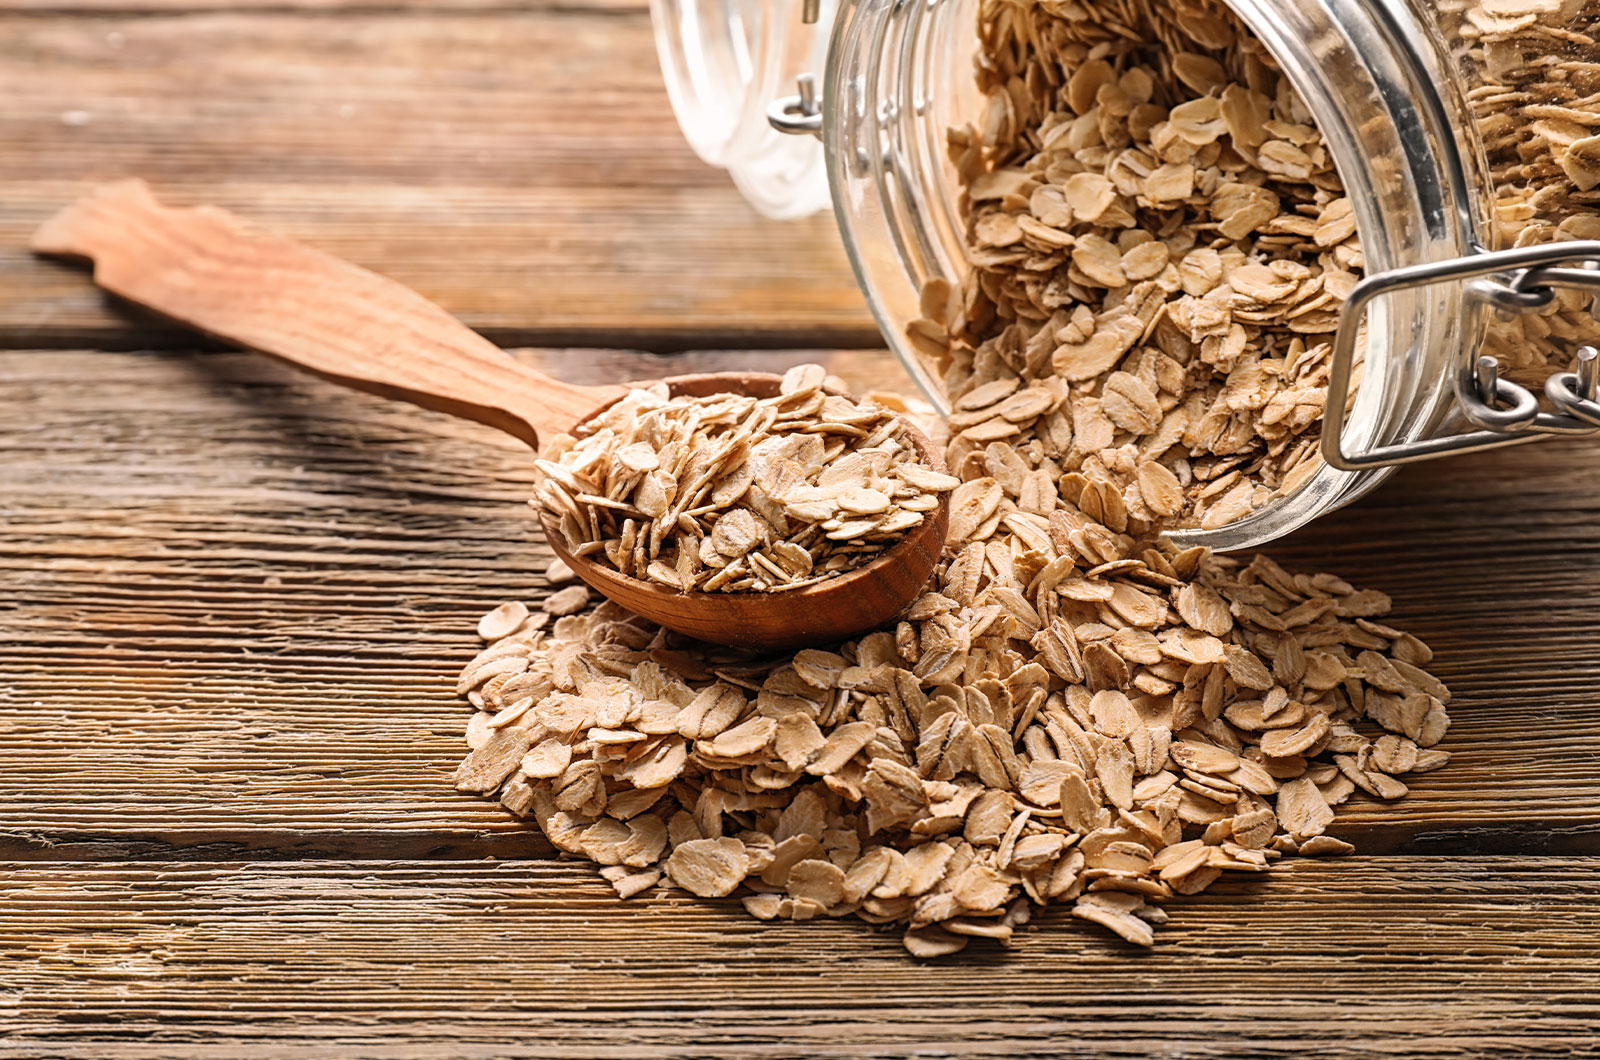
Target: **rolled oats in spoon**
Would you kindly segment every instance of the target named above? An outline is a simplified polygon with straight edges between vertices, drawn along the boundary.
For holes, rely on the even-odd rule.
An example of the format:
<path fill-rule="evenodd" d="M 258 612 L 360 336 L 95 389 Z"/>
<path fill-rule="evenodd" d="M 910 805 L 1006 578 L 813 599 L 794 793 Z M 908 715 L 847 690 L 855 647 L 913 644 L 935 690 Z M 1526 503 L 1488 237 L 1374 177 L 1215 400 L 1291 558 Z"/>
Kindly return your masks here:
<path fill-rule="evenodd" d="M 921 465 L 900 421 L 890 409 L 825 390 L 825 369 L 810 363 L 787 371 L 776 396 L 762 399 L 736 394 L 675 398 L 659 385 L 633 391 L 574 432 L 554 438 L 538 466 L 546 475 L 536 503 L 557 526 L 570 552 L 605 563 L 618 572 L 685 592 L 780 592 L 810 586 L 863 566 L 897 543 L 939 506 L 939 494 L 959 486 L 959 480 Z"/>

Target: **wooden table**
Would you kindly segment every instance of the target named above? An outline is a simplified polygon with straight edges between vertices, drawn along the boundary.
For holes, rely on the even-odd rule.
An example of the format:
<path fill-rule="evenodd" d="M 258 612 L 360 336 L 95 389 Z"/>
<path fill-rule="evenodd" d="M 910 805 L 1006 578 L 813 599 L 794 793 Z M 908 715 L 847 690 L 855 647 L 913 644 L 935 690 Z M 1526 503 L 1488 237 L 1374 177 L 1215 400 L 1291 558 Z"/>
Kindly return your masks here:
<path fill-rule="evenodd" d="M 1393 593 L 1398 623 L 1431 641 L 1456 698 L 1448 769 L 1421 777 L 1394 807 L 1354 799 L 1335 826 L 1359 855 L 1286 864 L 1175 904 L 1154 952 L 1138 952 L 1054 911 L 1038 918 L 1013 951 L 980 947 L 929 965 L 856 921 L 764 926 L 729 901 L 618 900 L 588 867 L 561 859 L 495 804 L 450 790 L 467 712 L 450 691 L 479 613 L 506 598 L 539 599 L 545 549 L 526 510 L 528 455 L 492 432 L 339 390 L 107 304 L 74 268 L 32 260 L 21 248 L 31 226 L 96 180 L 138 174 L 174 202 L 214 201 L 412 284 L 527 360 L 574 381 L 795 363 L 818 356 L 855 381 L 899 380 L 855 290 L 829 219 L 765 223 L 682 145 L 660 89 L 646 14 L 637 0 L 13 0 L 0 22 L 0 851 L 0 1057 L 881 1056 L 1595 1056 L 1600 908 L 1600 448 L 1580 440 L 1426 466 L 1275 549 L 1280 558 Z"/>

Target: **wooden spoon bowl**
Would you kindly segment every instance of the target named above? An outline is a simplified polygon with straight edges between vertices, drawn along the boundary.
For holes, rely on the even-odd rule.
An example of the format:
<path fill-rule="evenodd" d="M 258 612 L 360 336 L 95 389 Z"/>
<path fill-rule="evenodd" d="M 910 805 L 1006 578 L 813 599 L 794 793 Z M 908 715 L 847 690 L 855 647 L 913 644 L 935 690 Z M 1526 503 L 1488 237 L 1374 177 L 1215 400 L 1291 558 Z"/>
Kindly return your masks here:
<path fill-rule="evenodd" d="M 582 387 L 566 384 L 525 367 L 421 295 L 384 277 L 279 236 L 250 232 L 240 220 L 217 208 L 171 209 L 160 204 L 141 181 L 106 184 L 43 224 L 32 239 L 35 252 L 93 260 L 96 280 L 105 289 L 177 321 L 241 346 L 267 353 L 334 382 L 493 426 L 538 449 L 541 435 L 566 430 L 604 410 L 627 393 L 622 386 Z M 592 559 L 573 556 L 548 520 L 542 521 L 552 547 L 583 581 L 616 603 L 660 625 L 708 641 L 762 651 L 831 642 L 875 628 L 892 618 L 918 594 L 939 558 L 948 526 L 948 495 L 940 495 L 940 505 L 896 545 L 860 569 L 789 593 L 685 593 L 627 576 Z M 780 378 L 763 372 L 682 376 L 667 382 L 673 394 L 739 393 L 759 398 L 777 395 Z M 943 473 L 943 461 L 929 440 L 902 419 L 920 462 Z"/>
<path fill-rule="evenodd" d="M 927 581 L 942 552 L 948 525 L 948 494 L 940 494 L 940 504 L 895 545 L 860 568 L 810 586 L 782 592 L 685 592 L 623 574 L 606 564 L 572 554 L 548 512 L 540 515 L 550 546 L 586 584 L 623 607 L 662 626 L 707 641 L 754 650 L 782 650 L 837 641 L 883 625 L 906 607 Z M 670 394 L 696 396 L 733 392 L 760 399 L 778 395 L 781 377 L 764 373 L 690 375 L 665 379 Z M 923 433 L 901 418 L 901 422 L 921 464 L 943 473 L 945 465 L 937 448 Z M 602 414 L 610 402 L 584 419 Z"/>

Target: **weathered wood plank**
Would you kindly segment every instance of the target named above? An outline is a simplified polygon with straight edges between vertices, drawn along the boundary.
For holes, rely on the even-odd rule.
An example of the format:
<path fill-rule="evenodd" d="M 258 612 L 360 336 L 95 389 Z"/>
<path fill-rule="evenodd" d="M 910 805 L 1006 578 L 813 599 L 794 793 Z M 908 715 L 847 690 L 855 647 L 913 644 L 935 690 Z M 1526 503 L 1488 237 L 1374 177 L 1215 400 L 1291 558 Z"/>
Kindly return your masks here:
<path fill-rule="evenodd" d="M 185 345 L 175 331 L 110 307 L 77 268 L 33 259 L 24 246 L 32 227 L 97 181 L 141 175 L 174 204 L 208 201 L 392 276 L 433 298 L 474 326 L 507 343 L 646 346 L 874 344 L 878 341 L 828 215 L 792 222 L 766 222 L 747 207 L 725 174 L 701 163 L 682 140 L 667 104 L 643 7 L 607 10 L 536 5 L 536 9 L 497 11 L 218 12 L 140 15 L 0 14 L 0 300 L 0 346 Z"/>
<path fill-rule="evenodd" d="M 1008 1057 L 1297 1057 L 1496 1058 L 1588 1054 L 1600 1017 L 1591 979 L 1600 925 L 1597 861 L 1548 858 L 1427 859 L 1352 858 L 1320 862 L 1298 858 L 1264 881 L 1223 880 L 1202 896 L 1175 902 L 1154 951 L 1144 953 L 1052 910 L 1035 920 L 1010 952 L 980 941 L 956 959 L 921 963 L 905 957 L 897 939 L 850 920 L 768 925 L 748 919 L 736 901 L 642 896 L 624 904 L 582 866 L 545 862 L 210 863 L 185 865 L 12 863 L 0 870 L 0 952 L 7 968 L 0 990 L 0 1056 L 113 1058 L 226 1056 L 831 1057 L 954 1055 Z"/>
<path fill-rule="evenodd" d="M 191 856 L 231 844 L 278 852 L 322 851 L 360 856 L 521 855 L 541 847 L 495 806 L 448 789 L 466 715 L 450 691 L 456 669 L 475 649 L 475 617 L 506 597 L 539 598 L 546 550 L 522 501 L 532 487 L 526 452 L 491 431 L 334 388 L 259 358 L 234 354 L 8 352 L 0 363 L 0 787 L 0 852 L 12 857 Z M 1411 797 L 1392 807 L 1355 800 L 1335 830 L 1369 851 L 1600 852 L 1600 666 L 1593 632 L 1600 624 L 1600 470 L 1581 441 L 1417 468 L 1355 509 L 1330 518 L 1275 551 L 1300 567 L 1331 570 L 1396 597 L 1397 623 L 1426 637 L 1439 653 L 1434 667 L 1457 690 L 1448 769 L 1417 778 Z M 816 353 L 701 354 L 667 357 L 599 351 L 523 351 L 545 371 L 579 382 L 760 365 L 779 369 Z M 830 354 L 829 365 L 858 384 L 909 386 L 885 353 Z"/>

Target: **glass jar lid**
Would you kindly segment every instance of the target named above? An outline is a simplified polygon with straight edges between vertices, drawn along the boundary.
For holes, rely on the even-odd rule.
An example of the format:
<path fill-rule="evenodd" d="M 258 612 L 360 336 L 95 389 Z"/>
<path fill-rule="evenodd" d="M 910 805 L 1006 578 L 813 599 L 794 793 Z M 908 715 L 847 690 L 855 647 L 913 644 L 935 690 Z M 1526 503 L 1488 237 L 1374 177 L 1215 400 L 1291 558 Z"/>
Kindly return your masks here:
<path fill-rule="evenodd" d="M 808 5 L 802 0 L 651 0 L 651 15 L 662 73 L 678 123 L 691 146 L 708 163 L 727 170 L 747 200 L 763 215 L 777 219 L 800 218 L 827 208 L 830 202 L 820 142 L 815 137 L 783 135 L 767 119 L 772 100 L 794 93 L 800 76 L 815 72 L 818 79 L 826 61 L 829 28 L 834 18 L 835 0 Z"/>

